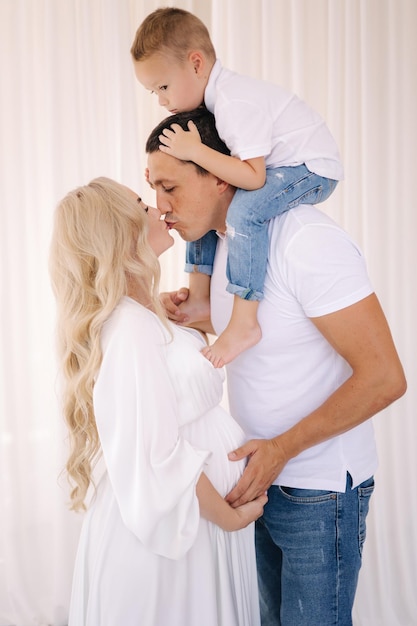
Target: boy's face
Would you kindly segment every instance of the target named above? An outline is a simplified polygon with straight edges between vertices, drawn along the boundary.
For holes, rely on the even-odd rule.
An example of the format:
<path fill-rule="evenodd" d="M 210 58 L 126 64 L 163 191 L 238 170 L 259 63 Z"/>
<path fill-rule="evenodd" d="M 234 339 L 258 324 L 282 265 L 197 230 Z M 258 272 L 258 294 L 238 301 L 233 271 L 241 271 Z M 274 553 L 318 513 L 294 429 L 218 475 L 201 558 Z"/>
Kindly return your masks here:
<path fill-rule="evenodd" d="M 203 102 L 207 79 L 202 75 L 200 57 L 190 54 L 188 59 L 182 63 L 176 59 L 163 54 L 156 53 L 146 60 L 134 62 L 135 73 L 138 80 L 147 90 L 157 95 L 160 106 L 164 107 L 172 114 L 192 110 L 199 107 Z"/>

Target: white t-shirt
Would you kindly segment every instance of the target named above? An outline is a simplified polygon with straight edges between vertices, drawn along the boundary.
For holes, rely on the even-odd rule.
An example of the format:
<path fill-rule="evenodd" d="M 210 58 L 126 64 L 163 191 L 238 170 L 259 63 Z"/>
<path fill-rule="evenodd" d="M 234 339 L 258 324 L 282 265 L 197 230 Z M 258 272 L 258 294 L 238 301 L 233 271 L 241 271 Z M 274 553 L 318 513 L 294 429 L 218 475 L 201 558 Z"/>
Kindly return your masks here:
<path fill-rule="evenodd" d="M 296 166 L 305 163 L 309 170 L 321 176 L 337 180 L 343 180 L 343 169 L 336 143 L 326 124 L 320 115 L 294 94 L 287 91 L 278 85 L 238 74 L 222 67 L 218 59 L 211 72 L 205 93 L 205 106 L 214 114 L 218 133 L 233 155 L 243 160 L 264 156 L 267 167 Z"/>
<path fill-rule="evenodd" d="M 262 339 L 258 344 L 243 353 L 227 366 L 230 410 L 249 438 L 270 438 L 285 431 L 324 402 L 351 374 L 351 367 L 328 343 L 309 318 L 335 312 L 359 301 L 373 293 L 361 251 L 344 230 L 317 208 L 309 205 L 302 205 L 275 218 L 270 224 L 270 242 L 264 299 L 259 304 L 258 317 L 262 330 Z M 374 474 L 377 462 L 372 422 L 368 421 L 340 436 L 308 449 L 287 463 L 275 483 L 292 487 L 344 491 L 347 471 L 352 475 L 354 487 Z M 232 297 L 226 290 L 225 268 L 227 251 L 227 239 L 219 239 L 211 283 L 212 321 L 217 334 L 223 331 L 230 317 Z"/>

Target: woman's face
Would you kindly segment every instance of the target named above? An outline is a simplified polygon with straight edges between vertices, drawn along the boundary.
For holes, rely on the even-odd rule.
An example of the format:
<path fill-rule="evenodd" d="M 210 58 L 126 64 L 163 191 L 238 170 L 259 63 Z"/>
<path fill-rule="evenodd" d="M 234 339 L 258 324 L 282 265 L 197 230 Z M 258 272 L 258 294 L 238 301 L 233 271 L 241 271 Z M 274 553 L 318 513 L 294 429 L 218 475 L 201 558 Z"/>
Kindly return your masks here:
<path fill-rule="evenodd" d="M 146 211 L 148 219 L 148 233 L 147 237 L 149 245 L 158 257 L 174 244 L 174 240 L 165 221 L 161 219 L 161 214 L 158 209 L 145 204 L 139 196 L 137 200 L 142 210 Z"/>

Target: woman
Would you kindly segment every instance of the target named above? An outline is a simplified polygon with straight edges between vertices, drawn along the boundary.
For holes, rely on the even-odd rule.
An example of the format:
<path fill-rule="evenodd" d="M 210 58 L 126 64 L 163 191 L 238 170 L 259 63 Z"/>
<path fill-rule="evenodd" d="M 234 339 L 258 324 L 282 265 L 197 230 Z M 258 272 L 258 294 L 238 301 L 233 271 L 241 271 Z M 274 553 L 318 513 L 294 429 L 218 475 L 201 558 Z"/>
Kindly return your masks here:
<path fill-rule="evenodd" d="M 73 510 L 84 509 L 90 486 L 95 484 L 93 472 L 99 457 L 105 471 L 95 487 L 83 524 L 75 567 L 69 626 L 256 626 L 259 620 L 252 522 L 261 515 L 267 496 L 233 510 L 224 499 L 243 471 L 242 464 L 229 462 L 226 454 L 241 444 L 244 435 L 232 418 L 219 405 L 222 394 L 222 376 L 200 353 L 202 340 L 198 333 L 170 324 L 158 301 L 159 264 L 157 257 L 174 243 L 157 209 L 145 206 L 136 193 L 109 179 L 99 178 L 67 195 L 56 208 L 50 263 L 52 282 L 57 301 L 59 348 L 64 381 L 63 408 L 69 431 L 71 449 L 66 468 L 73 487 L 71 497 Z"/>

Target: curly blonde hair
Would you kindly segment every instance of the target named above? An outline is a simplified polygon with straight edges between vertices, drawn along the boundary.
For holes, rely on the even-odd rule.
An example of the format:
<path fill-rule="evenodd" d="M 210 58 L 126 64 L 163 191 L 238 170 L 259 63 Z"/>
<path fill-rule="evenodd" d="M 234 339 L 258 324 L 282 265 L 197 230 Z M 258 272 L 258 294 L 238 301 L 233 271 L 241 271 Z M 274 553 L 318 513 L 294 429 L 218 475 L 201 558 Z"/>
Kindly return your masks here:
<path fill-rule="evenodd" d="M 150 308 L 167 324 L 166 318 L 158 297 L 160 266 L 157 258 L 147 241 L 147 215 L 131 191 L 115 181 L 102 177 L 72 191 L 58 204 L 55 214 L 49 264 L 52 285 L 57 304 L 57 343 L 63 378 L 62 400 L 64 417 L 68 428 L 70 449 L 66 469 L 71 488 L 71 510 L 85 510 L 85 499 L 92 480 L 93 468 L 101 453 L 100 443 L 93 410 L 93 387 L 102 359 L 100 336 L 103 325 L 122 297 L 128 293 L 128 286 L 133 282 L 141 296 L 142 304 Z"/>

